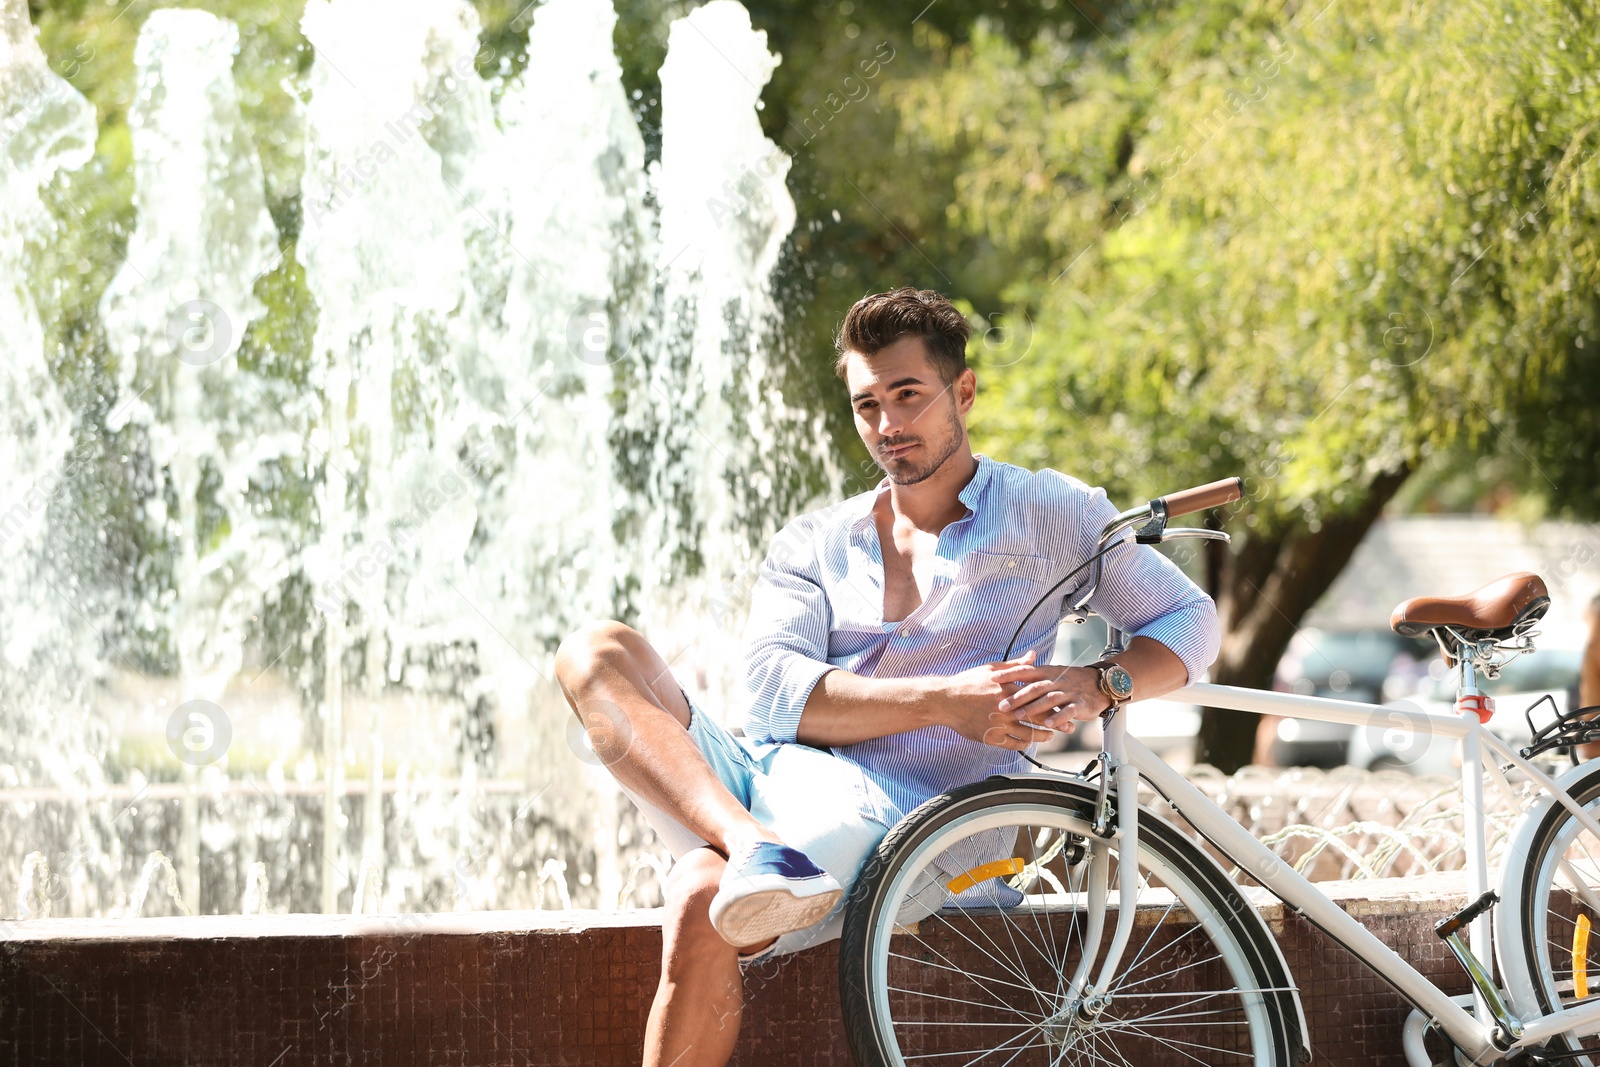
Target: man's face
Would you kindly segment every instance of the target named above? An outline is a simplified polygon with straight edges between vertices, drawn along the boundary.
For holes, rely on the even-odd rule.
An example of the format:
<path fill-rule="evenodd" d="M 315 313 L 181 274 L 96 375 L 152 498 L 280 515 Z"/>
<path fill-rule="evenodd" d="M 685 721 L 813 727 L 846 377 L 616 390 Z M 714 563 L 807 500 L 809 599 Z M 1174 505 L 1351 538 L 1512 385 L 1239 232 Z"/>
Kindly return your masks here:
<path fill-rule="evenodd" d="M 969 368 L 947 386 L 929 358 L 922 338 L 906 336 L 869 358 L 853 351 L 847 355 L 845 370 L 857 430 L 873 457 L 892 482 L 902 485 L 916 484 L 936 473 L 950 457 L 966 446 L 965 418 L 975 396 L 975 377 Z"/>

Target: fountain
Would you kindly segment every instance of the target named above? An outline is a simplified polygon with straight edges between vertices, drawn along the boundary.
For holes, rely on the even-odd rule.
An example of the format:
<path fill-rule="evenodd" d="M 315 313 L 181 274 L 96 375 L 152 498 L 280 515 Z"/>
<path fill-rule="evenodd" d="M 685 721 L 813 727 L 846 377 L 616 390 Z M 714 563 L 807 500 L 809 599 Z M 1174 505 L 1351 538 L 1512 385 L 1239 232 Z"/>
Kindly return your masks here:
<path fill-rule="evenodd" d="M 783 403 L 772 378 L 778 312 L 767 284 L 796 215 L 784 184 L 788 160 L 759 130 L 759 93 L 778 61 L 735 0 L 713 0 L 673 24 L 662 71 L 661 160 L 649 163 L 611 42 L 616 16 L 607 0 L 549 0 L 534 11 L 522 72 L 483 49 L 477 14 L 465 0 L 309 0 L 299 27 L 315 58 L 290 88 L 304 161 L 291 211 L 272 204 L 239 86 L 239 27 L 202 10 L 154 10 L 139 27 L 131 108 L 133 222 L 117 270 L 93 305 L 108 374 L 95 404 L 67 400 L 59 342 L 29 294 L 69 283 L 51 252 L 84 218 L 59 206 L 80 196 L 96 134 L 93 108 L 45 63 L 20 0 L 5 0 L 0 100 L 9 166 L 0 214 L 2 453 L 16 476 L 0 509 L 7 541 L 0 565 L 0 897 L 32 915 L 410 911 L 646 903 L 664 868 L 643 827 L 594 762 L 550 678 L 550 655 L 564 632 L 596 615 L 635 618 L 712 706 L 733 708 L 738 686 L 730 651 L 762 542 L 778 523 L 838 482 L 816 450 L 820 421 Z M 118 495 L 91 492 L 108 467 L 127 473 Z M 94 539 L 137 551 L 70 552 Z"/>

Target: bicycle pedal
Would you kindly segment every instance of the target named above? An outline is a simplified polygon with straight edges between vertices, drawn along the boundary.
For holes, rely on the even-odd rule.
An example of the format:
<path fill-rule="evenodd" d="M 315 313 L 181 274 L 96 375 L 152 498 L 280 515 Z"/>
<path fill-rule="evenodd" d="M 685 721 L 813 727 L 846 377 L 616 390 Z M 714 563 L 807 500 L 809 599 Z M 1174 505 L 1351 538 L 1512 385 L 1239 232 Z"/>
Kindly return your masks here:
<path fill-rule="evenodd" d="M 1495 1046 L 1503 1052 L 1522 1036 L 1522 1024 L 1513 1016 L 1500 989 L 1495 983 L 1489 969 L 1473 952 L 1462 935 L 1468 926 L 1500 901 L 1498 895 L 1490 890 L 1455 915 L 1436 924 L 1435 932 L 1445 943 L 1466 972 L 1495 1023 L 1491 1037 Z"/>
<path fill-rule="evenodd" d="M 1492 890 L 1487 892 L 1453 916 L 1437 923 L 1435 927 L 1436 936 L 1443 940 L 1458 932 L 1500 901 L 1497 893 Z"/>

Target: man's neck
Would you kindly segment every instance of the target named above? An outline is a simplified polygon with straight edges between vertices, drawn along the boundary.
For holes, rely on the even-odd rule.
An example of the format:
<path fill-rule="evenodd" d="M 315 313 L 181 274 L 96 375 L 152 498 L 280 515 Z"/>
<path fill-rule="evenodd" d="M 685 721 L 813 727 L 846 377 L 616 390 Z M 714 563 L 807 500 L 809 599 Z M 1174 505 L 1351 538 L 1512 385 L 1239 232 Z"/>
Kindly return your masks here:
<path fill-rule="evenodd" d="M 967 510 L 959 495 L 976 474 L 978 467 L 976 457 L 966 448 L 952 455 L 931 477 L 912 485 L 901 485 L 890 481 L 888 501 L 893 518 L 907 522 L 917 529 L 933 533 L 940 531 L 948 524 L 964 516 Z"/>

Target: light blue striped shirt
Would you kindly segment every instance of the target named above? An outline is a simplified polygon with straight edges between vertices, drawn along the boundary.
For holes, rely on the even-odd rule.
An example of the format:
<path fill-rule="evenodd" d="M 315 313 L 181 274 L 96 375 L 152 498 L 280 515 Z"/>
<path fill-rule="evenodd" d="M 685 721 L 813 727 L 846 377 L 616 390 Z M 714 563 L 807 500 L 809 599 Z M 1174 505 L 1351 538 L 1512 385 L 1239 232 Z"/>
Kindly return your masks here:
<path fill-rule="evenodd" d="M 774 540 L 753 593 L 745 640 L 746 680 L 751 698 L 743 728 L 755 742 L 795 742 L 804 704 L 820 678 L 835 667 L 874 678 L 947 675 L 1000 659 L 1019 621 L 1048 588 L 1092 555 L 1105 523 L 1118 513 L 1102 491 L 1053 470 L 1032 471 L 979 456 L 977 472 L 959 496 L 969 513 L 945 527 L 938 538 L 933 582 L 922 604 L 903 621 L 883 619 L 884 568 L 871 506 L 887 484 L 790 522 Z M 1109 552 L 1092 609 L 1126 634 L 1153 638 L 1179 655 L 1193 681 L 1212 663 L 1220 647 L 1215 605 L 1172 562 L 1151 547 L 1130 545 Z M 860 769 L 880 819 L 890 825 L 923 801 L 956 786 L 1026 767 L 1019 753 L 968 740 L 946 726 L 932 726 L 831 749 Z M 1051 653 L 1064 604 L 1087 581 L 1087 570 L 1035 611 L 1014 647 L 1014 657 L 1032 649 L 1043 663 Z"/>

